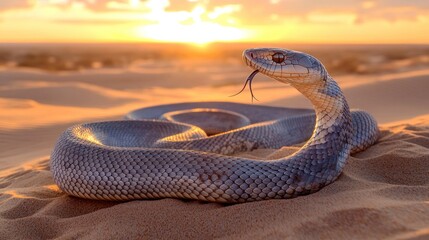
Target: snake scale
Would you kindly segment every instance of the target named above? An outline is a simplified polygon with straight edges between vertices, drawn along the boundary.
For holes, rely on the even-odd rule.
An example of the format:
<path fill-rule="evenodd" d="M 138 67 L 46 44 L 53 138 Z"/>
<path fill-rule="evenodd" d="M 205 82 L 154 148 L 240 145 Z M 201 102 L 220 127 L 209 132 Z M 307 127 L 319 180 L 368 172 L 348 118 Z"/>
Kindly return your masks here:
<path fill-rule="evenodd" d="M 312 102 L 314 109 L 296 109 L 217 102 L 172 104 L 140 109 L 128 114 L 126 120 L 89 123 L 70 127 L 60 136 L 52 153 L 50 162 L 54 180 L 63 191 L 74 196 L 90 199 L 119 200 L 170 198 L 194 199 L 203 201 L 236 203 L 270 199 L 290 198 L 315 192 L 334 181 L 341 173 L 350 154 L 364 150 L 377 141 L 379 131 L 374 117 L 363 111 L 350 111 L 346 100 L 340 88 L 319 60 L 308 54 L 291 50 L 272 48 L 245 49 L 242 60 L 254 71 L 248 79 L 249 83 L 258 72 L 280 82 L 290 84 Z M 267 161 L 231 156 L 236 153 L 261 148 L 277 148 L 307 141 L 298 151 L 288 157 Z M 210 128 L 210 119 L 216 125 Z"/>

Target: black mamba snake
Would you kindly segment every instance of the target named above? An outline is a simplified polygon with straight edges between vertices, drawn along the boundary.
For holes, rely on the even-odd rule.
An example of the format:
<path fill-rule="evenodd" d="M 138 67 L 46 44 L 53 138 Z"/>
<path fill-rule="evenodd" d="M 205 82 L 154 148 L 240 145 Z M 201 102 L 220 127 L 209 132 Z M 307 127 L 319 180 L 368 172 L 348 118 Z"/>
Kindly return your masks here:
<path fill-rule="evenodd" d="M 350 154 L 365 149 L 376 141 L 379 133 L 376 121 L 368 113 L 361 111 L 350 112 L 347 102 L 340 88 L 317 59 L 307 54 L 290 50 L 263 48 L 244 50 L 243 57 L 246 64 L 255 70 L 248 80 L 249 82 L 258 71 L 276 80 L 293 86 L 312 102 L 315 110 L 279 108 L 232 103 L 186 103 L 158 106 L 137 110 L 127 115 L 128 120 L 90 123 L 70 127 L 60 137 L 51 155 L 51 170 L 55 181 L 62 190 L 71 195 L 89 199 L 122 200 L 163 198 L 168 197 L 232 203 L 271 199 L 290 198 L 314 192 L 331 183 L 339 176 Z M 271 161 L 266 161 L 229 156 L 234 153 L 261 148 L 278 148 L 308 140 L 300 150 L 289 156 Z M 218 126 L 210 127 L 205 124 L 211 117 Z M 178 122 L 197 123 L 200 127 Z"/>

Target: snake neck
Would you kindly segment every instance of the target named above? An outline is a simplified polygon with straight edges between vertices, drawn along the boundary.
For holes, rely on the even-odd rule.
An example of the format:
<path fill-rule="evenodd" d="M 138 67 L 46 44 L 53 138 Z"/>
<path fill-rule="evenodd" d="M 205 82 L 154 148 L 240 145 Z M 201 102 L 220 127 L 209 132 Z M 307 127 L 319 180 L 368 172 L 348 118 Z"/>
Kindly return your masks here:
<path fill-rule="evenodd" d="M 328 164 L 330 168 L 336 171 L 341 171 L 350 153 L 353 130 L 351 116 L 348 104 L 341 90 L 338 85 L 329 75 L 325 75 L 323 80 L 316 84 L 292 84 L 294 87 L 310 100 L 314 107 L 316 115 L 316 124 L 312 135 L 305 145 L 298 153 L 302 157 L 300 153 L 304 153 L 303 156 L 313 156 L 322 157 L 325 162 L 319 162 L 323 165 Z"/>

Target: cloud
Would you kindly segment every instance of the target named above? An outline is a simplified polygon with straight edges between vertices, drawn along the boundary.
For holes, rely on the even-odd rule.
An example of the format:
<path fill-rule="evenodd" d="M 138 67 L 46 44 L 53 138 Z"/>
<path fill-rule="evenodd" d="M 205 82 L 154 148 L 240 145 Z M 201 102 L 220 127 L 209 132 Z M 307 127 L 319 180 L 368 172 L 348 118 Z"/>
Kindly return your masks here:
<path fill-rule="evenodd" d="M 245 25 L 261 25 L 281 23 L 293 19 L 309 22 L 320 19 L 312 15 L 332 15 L 331 19 L 337 19 L 341 22 L 342 17 L 335 17 L 336 15 L 343 16 L 346 14 L 354 16 L 355 23 L 362 23 L 373 20 L 381 20 L 392 22 L 402 20 L 415 21 L 419 16 L 428 15 L 429 11 L 429 1 L 419 0 L 344 0 L 341 1 L 335 0 L 312 1 L 308 0 L 272 0 L 268 1 L 252 0 L 238 0 L 233 2 L 229 0 L 158 0 L 154 1 L 144 0 L 5 0 L 0 2 L 0 11 L 22 8 L 30 8 L 36 6 L 52 6 L 60 8 L 68 8 L 76 5 L 80 5 L 89 10 L 96 12 L 133 12 L 148 13 L 152 11 L 157 7 L 168 13 L 173 13 L 190 12 L 197 7 L 202 7 L 207 11 L 201 17 L 209 21 L 213 20 L 231 23 L 235 21 L 239 21 Z M 335 21 L 327 21 L 330 23 L 335 23 Z"/>
<path fill-rule="evenodd" d="M 428 15 L 429 13 L 429 9 L 413 7 L 388 7 L 380 9 L 362 10 L 358 11 L 356 16 L 355 23 L 360 24 L 366 22 L 370 20 L 382 20 L 390 22 L 396 22 L 401 20 L 414 21 L 418 20 L 419 16 Z"/>
<path fill-rule="evenodd" d="M 392 22 L 402 20 L 415 21 L 420 16 L 427 15 L 429 11 L 429 1 L 425 0 L 409 0 L 405 1 L 401 0 L 345 0 L 341 1 L 333 0 L 318 1 L 286 0 L 272 0 L 268 1 L 252 0 L 240 0 L 233 3 L 240 6 L 240 10 L 226 14 L 228 17 L 238 19 L 243 25 L 264 25 L 284 22 L 293 19 L 305 22 L 330 23 L 341 23 L 345 18 L 348 23 L 350 19 L 353 18 L 352 22 L 360 24 L 368 21 L 377 20 Z M 170 0 L 170 5 L 165 9 L 168 11 L 190 11 L 197 6 L 203 6 L 210 12 L 219 7 L 230 5 L 232 1 L 226 0 L 195 0 L 191 1 L 175 0 Z"/>
<path fill-rule="evenodd" d="M 9 9 L 13 9 L 28 8 L 33 6 L 34 4 L 34 2 L 29 0 L 8 0 L 6 1 L 0 1 L 0 11 L 8 10 Z"/>
<path fill-rule="evenodd" d="M 140 3 L 145 1 L 138 1 L 140 0 L 135 1 L 127 0 L 92 0 L 94 1 L 88 0 L 75 0 L 72 2 L 71 0 L 69 4 L 74 4 L 79 3 L 85 5 L 86 8 L 90 10 L 99 12 L 114 11 L 134 11 L 139 10 L 138 6 L 140 6 Z"/>
<path fill-rule="evenodd" d="M 125 10 L 129 9 L 130 10 L 140 3 L 145 1 L 139 0 L 5 0 L 0 2 L 0 11 L 12 10 L 22 8 L 30 8 L 36 6 L 51 6 L 61 8 L 67 8 L 78 4 L 82 5 L 86 8 L 95 11 L 110 11 Z"/>
<path fill-rule="evenodd" d="M 85 24 L 92 25 L 110 25 L 129 24 L 139 24 L 146 23 L 144 24 L 152 23 L 154 23 L 153 22 L 138 20 L 115 19 L 56 19 L 55 21 L 56 23 L 71 24 L 78 24 L 87 25 Z"/>

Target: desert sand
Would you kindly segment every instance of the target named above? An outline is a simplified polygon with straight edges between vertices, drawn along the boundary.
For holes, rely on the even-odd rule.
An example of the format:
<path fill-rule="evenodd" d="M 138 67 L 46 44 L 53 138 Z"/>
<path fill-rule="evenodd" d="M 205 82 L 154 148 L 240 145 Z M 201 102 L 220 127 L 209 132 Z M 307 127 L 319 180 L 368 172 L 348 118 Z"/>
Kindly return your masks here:
<path fill-rule="evenodd" d="M 425 70 L 390 74 L 357 76 L 349 75 L 336 78 L 343 89 L 352 108 L 365 109 L 374 115 L 380 124 L 382 135 L 377 143 L 365 151 L 350 157 L 343 173 L 334 183 L 313 194 L 287 200 L 273 200 L 231 205 L 169 199 L 116 202 L 85 200 L 65 195 L 54 183 L 49 170 L 49 155 L 59 134 L 69 126 L 80 122 L 120 119 L 128 112 L 137 108 L 160 104 L 190 101 L 229 101 L 249 103 L 251 98 L 246 92 L 234 98 L 227 97 L 241 89 L 236 79 L 245 79 L 250 70 L 238 66 L 221 75 L 217 69 L 188 69 L 165 73 L 163 69 L 93 71 L 55 74 L 29 70 L 2 69 L 0 76 L 0 239 L 137 239 L 141 238 L 158 239 L 208 239 L 212 238 L 265 239 L 429 239 L 429 71 Z M 254 103 L 275 106 L 300 107 L 310 107 L 309 103 L 292 88 L 259 76 L 254 83 L 255 96 L 261 101 Z M 263 158 L 273 153 L 276 149 L 264 149 L 242 154 Z M 285 147 L 276 153 L 286 155 L 296 151 L 299 147 Z"/>

